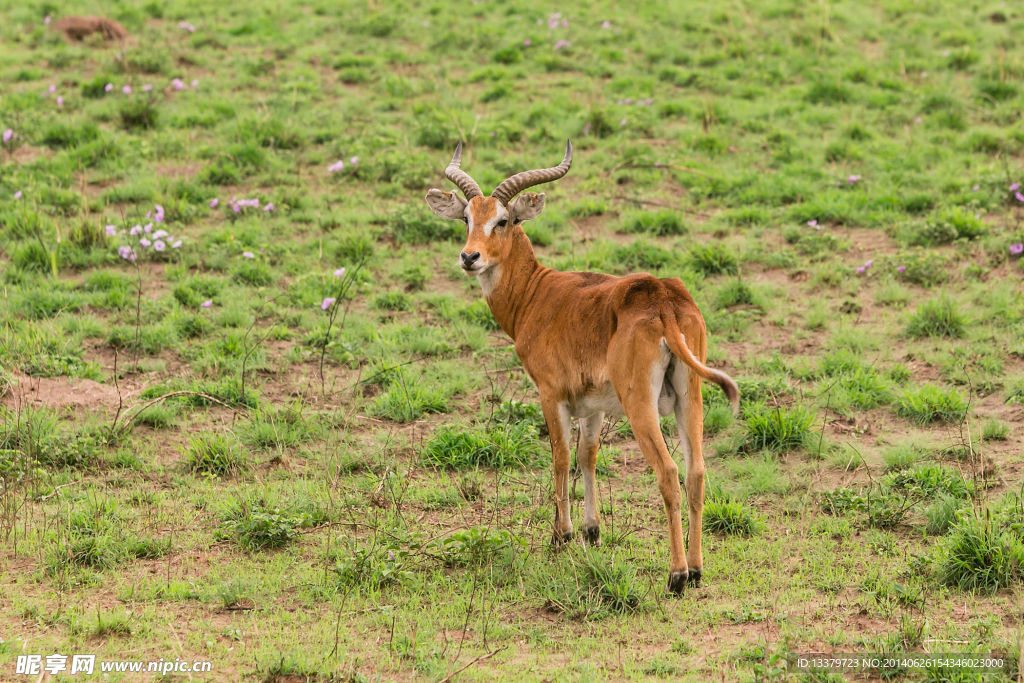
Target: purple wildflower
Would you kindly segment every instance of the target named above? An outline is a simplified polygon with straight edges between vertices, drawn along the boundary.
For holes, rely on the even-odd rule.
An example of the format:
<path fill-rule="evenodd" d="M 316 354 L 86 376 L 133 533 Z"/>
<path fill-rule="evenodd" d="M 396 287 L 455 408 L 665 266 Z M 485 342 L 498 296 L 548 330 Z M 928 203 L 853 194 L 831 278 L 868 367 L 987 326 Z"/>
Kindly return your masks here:
<path fill-rule="evenodd" d="M 112 237 L 116 235 L 117 230 L 115 225 L 107 225 L 105 228 L 105 233 L 107 237 Z"/>
<path fill-rule="evenodd" d="M 154 217 L 155 221 L 159 223 L 163 221 L 165 215 L 165 211 L 161 205 L 155 205 L 155 215 Z"/>
<path fill-rule="evenodd" d="M 217 207 L 219 203 L 219 199 L 217 198 L 213 198 L 209 203 L 210 208 L 215 208 Z"/>
<path fill-rule="evenodd" d="M 807 225 L 811 227 L 815 227 L 818 225 L 818 221 L 815 219 L 813 219 L 809 221 L 808 220 Z"/>
<path fill-rule="evenodd" d="M 601 27 L 603 29 L 610 29 L 612 26 L 610 20 L 606 20 L 602 22 Z"/>
<path fill-rule="evenodd" d="M 357 165 L 359 158 L 358 156 L 352 156 L 350 159 L 350 164 L 354 166 Z"/>
<path fill-rule="evenodd" d="M 128 246 L 122 246 L 118 248 L 118 253 L 121 257 L 123 259 L 132 261 L 136 260 L 137 256 L 132 248 Z"/>
<path fill-rule="evenodd" d="M 182 244 L 182 240 L 178 239 L 171 245 L 173 249 L 178 249 L 180 248 Z"/>
<path fill-rule="evenodd" d="M 337 300 L 333 297 L 324 298 L 321 304 L 321 309 L 325 311 Z"/>
<path fill-rule="evenodd" d="M 14 134 L 12 129 L 6 129 L 3 134 L 2 139 L 4 143 L 8 142 L 12 139 Z"/>
<path fill-rule="evenodd" d="M 162 251 L 167 247 L 164 241 L 157 239 L 153 244 L 154 249 L 157 251 Z"/>
<path fill-rule="evenodd" d="M 132 236 L 137 236 L 142 234 L 142 226 L 138 224 L 129 229 L 129 234 Z"/>
<path fill-rule="evenodd" d="M 860 274 L 863 274 L 865 271 L 865 267 L 863 266 L 861 266 L 856 268 L 856 272 Z"/>
<path fill-rule="evenodd" d="M 344 163 L 340 160 L 330 165 L 327 170 L 332 173 L 339 172 L 344 168 Z"/>
<path fill-rule="evenodd" d="M 56 104 L 59 106 L 63 106 L 64 102 L 64 98 L 62 96 L 58 96 L 56 99 Z"/>
<path fill-rule="evenodd" d="M 393 551 L 389 550 L 389 558 L 390 560 L 394 560 L 395 557 Z"/>
<path fill-rule="evenodd" d="M 110 92 L 112 91 L 114 87 L 112 83 L 107 83 L 104 87 L 104 91 L 106 92 Z"/>
<path fill-rule="evenodd" d="M 1010 254 L 1015 255 L 1019 255 L 1024 253 L 1024 243 L 1018 243 L 1010 245 L 1009 250 Z"/>
<path fill-rule="evenodd" d="M 900 273 L 904 273 L 906 269 L 905 266 L 901 266 L 898 266 L 897 271 Z"/>
<path fill-rule="evenodd" d="M 46 15 L 44 19 L 44 23 L 45 25 L 49 25 L 51 22 L 51 17 L 50 15 Z"/>
<path fill-rule="evenodd" d="M 872 265 L 872 260 L 869 260 L 864 263 L 864 267 L 866 268 L 870 268 Z"/>
<path fill-rule="evenodd" d="M 178 78 L 174 78 L 172 81 L 172 86 L 174 90 L 179 91 L 185 88 L 185 84 Z"/>
<path fill-rule="evenodd" d="M 143 229 L 145 233 L 149 233 L 152 231 L 153 227 L 153 223 L 151 222 L 145 225 Z"/>
<path fill-rule="evenodd" d="M 253 259 L 255 258 L 255 255 L 251 252 L 249 251 L 245 251 L 241 253 L 244 258 Z"/>
<path fill-rule="evenodd" d="M 627 122 L 627 119 L 624 118 L 619 121 L 620 126 L 625 126 Z"/>
<path fill-rule="evenodd" d="M 1020 186 L 1018 183 L 1014 183 L 1008 188 L 1011 192 L 1019 190 Z"/>
<path fill-rule="evenodd" d="M 23 195 L 21 190 L 19 190 L 14 193 L 13 197 L 16 201 L 17 200 L 21 199 Z"/>
<path fill-rule="evenodd" d="M 199 85 L 199 80 L 193 80 L 192 79 L 191 84 L 193 88 L 197 88 Z"/>
<path fill-rule="evenodd" d="M 150 84 L 147 84 L 143 85 L 143 91 L 145 92 L 149 92 L 153 90 L 153 86 Z"/>
<path fill-rule="evenodd" d="M 54 94 L 56 90 L 56 86 L 53 84 L 52 84 L 48 87 L 48 92 L 52 94 L 53 92 Z"/>
<path fill-rule="evenodd" d="M 532 40 L 528 38 L 523 41 L 523 45 L 524 47 L 528 47 L 532 45 Z"/>
<path fill-rule="evenodd" d="M 165 230 L 161 229 L 154 232 L 152 236 L 154 240 L 161 239 L 165 237 L 169 237 L 169 233 Z"/>
<path fill-rule="evenodd" d="M 132 93 L 132 89 L 130 85 L 127 85 L 123 86 L 122 91 L 124 94 L 128 95 Z"/>
<path fill-rule="evenodd" d="M 140 238 L 139 243 L 142 247 L 147 248 L 153 243 L 147 238 Z"/>
<path fill-rule="evenodd" d="M 1024 194 L 1023 194 L 1019 191 L 1015 193 L 1015 198 L 1020 202 L 1024 202 Z"/>
<path fill-rule="evenodd" d="M 272 202 L 270 202 L 263 208 L 264 212 L 270 212 L 274 211 L 276 207 L 275 206 Z"/>
<path fill-rule="evenodd" d="M 859 175 L 850 175 L 847 180 L 847 184 L 853 185 L 857 183 L 857 182 L 861 180 L 861 176 Z"/>
<path fill-rule="evenodd" d="M 201 307 L 209 309 L 212 305 L 212 300 L 205 300 L 201 305 Z"/>
<path fill-rule="evenodd" d="M 240 211 L 240 207 L 238 203 L 237 202 L 233 204 L 232 205 L 232 209 L 235 213 L 239 213 Z"/>
<path fill-rule="evenodd" d="M 346 271 L 347 270 L 343 267 L 340 268 L 334 271 L 334 276 L 339 278 L 343 277 Z"/>
<path fill-rule="evenodd" d="M 978 185 L 974 185 L 971 190 L 976 192 L 980 190 L 980 186 Z"/>
<path fill-rule="evenodd" d="M 571 42 L 567 40 L 561 40 L 555 43 L 554 49 L 557 50 L 567 47 L 571 46 Z"/>
<path fill-rule="evenodd" d="M 195 31 L 195 26 L 187 22 L 183 21 L 179 23 L 179 28 L 187 31 L 191 33 Z"/>

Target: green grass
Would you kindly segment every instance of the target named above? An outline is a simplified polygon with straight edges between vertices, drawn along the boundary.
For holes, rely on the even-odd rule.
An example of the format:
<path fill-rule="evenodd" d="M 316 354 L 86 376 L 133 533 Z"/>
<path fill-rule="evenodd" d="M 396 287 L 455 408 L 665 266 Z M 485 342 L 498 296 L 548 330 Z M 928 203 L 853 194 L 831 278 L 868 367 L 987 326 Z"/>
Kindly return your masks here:
<path fill-rule="evenodd" d="M 930 384 L 905 389 L 896 400 L 896 414 L 909 419 L 916 424 L 941 423 L 950 423 L 957 422 L 963 419 L 966 413 L 967 403 L 961 394 L 954 389 L 935 386 Z"/>
<path fill-rule="evenodd" d="M 962 641 L 963 651 L 1004 652 L 1019 634 L 1000 615 L 1019 586 L 1021 424 L 1022 262 L 1009 248 L 1024 240 L 1014 183 L 1024 183 L 1024 46 L 1018 8 L 954 3 L 709 3 L 473 4 L 131 1 L 96 6 L 75 0 L 4 7 L 0 93 L 0 220 L 0 552 L 6 558 L 0 630 L 5 641 L 52 653 L 84 638 L 101 658 L 167 656 L 212 661 L 221 679 L 440 680 L 496 649 L 454 678 L 754 680 L 774 679 L 783 651 L 916 651 L 932 640 Z M 484 195 L 514 172 L 556 164 L 571 139 L 574 164 L 566 179 L 532 188 L 546 195 L 545 212 L 524 226 L 544 267 L 680 279 L 705 317 L 708 365 L 731 374 L 742 390 L 740 419 L 711 384 L 703 388 L 706 480 L 704 582 L 679 599 L 664 595 L 669 546 L 658 483 L 627 426 L 603 424 L 596 472 L 602 548 L 585 547 L 582 473 L 569 470 L 573 541 L 554 548 L 551 456 L 535 378 L 529 378 L 475 283 L 456 266 L 466 225 L 437 218 L 422 201 L 428 188 L 452 189 L 443 172 L 457 143 Z M 42 20 L 96 14 L 120 21 L 131 40 L 67 42 Z M 660 421 L 671 456 L 683 465 L 673 416 Z M 571 329 L 565 353 L 580 353 L 596 336 Z M 125 432 L 115 426 L 164 394 Z"/>
<path fill-rule="evenodd" d="M 915 338 L 932 337 L 945 337 L 958 338 L 964 336 L 968 322 L 966 318 L 959 310 L 958 305 L 954 300 L 947 298 L 937 298 L 929 301 L 921 305 L 908 319 L 906 330 L 908 335 Z"/>
<path fill-rule="evenodd" d="M 247 466 L 247 459 L 240 447 L 233 438 L 215 434 L 201 434 L 200 436 L 191 438 L 184 452 L 184 464 L 189 471 L 199 474 L 206 474 L 216 476 L 230 476 L 238 473 Z"/>
<path fill-rule="evenodd" d="M 747 450 L 762 450 L 784 452 L 808 447 L 812 442 L 812 431 L 815 421 L 815 416 L 804 408 L 777 408 L 766 406 L 759 406 L 746 411 L 746 430 L 744 446 Z"/>

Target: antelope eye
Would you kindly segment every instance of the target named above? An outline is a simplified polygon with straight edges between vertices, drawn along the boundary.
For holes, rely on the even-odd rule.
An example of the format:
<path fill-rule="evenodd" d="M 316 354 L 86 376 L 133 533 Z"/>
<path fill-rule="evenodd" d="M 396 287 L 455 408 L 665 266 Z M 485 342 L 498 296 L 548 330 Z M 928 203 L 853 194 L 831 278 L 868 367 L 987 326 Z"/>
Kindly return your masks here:
<path fill-rule="evenodd" d="M 507 220 L 503 219 L 504 220 L 501 220 L 496 224 L 500 227 L 505 227 L 507 224 Z"/>

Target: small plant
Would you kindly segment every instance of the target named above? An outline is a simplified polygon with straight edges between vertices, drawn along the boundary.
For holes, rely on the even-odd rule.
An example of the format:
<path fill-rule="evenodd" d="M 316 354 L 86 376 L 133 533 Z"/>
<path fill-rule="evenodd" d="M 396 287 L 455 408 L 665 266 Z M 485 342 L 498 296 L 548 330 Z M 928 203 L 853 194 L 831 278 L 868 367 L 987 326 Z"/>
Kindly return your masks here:
<path fill-rule="evenodd" d="M 957 498 L 946 494 L 940 494 L 935 502 L 924 510 L 927 521 L 926 532 L 931 535 L 943 535 L 958 522 L 958 513 L 963 507 L 963 502 Z"/>
<path fill-rule="evenodd" d="M 937 572 L 939 580 L 946 585 L 965 591 L 990 593 L 1006 587 L 1020 578 L 1021 567 L 1024 562 L 1024 551 L 1019 540 L 987 515 L 983 517 L 972 514 L 963 516 L 949 534 L 943 544 L 937 548 Z"/>
<path fill-rule="evenodd" d="M 526 422 L 499 424 L 487 430 L 462 430 L 455 427 L 444 427 L 438 430 L 428 443 L 422 454 L 423 461 L 427 464 L 449 469 L 470 469 L 480 467 L 492 467 L 498 469 L 523 466 L 537 461 L 542 455 L 543 448 L 536 438 L 536 432 L 532 424 Z"/>
<path fill-rule="evenodd" d="M 410 299 L 404 292 L 398 291 L 390 291 L 377 296 L 373 299 L 372 306 L 378 309 L 393 311 L 405 311 L 410 309 L 411 305 Z"/>
<path fill-rule="evenodd" d="M 123 127 L 128 130 L 141 129 L 150 129 L 156 127 L 159 113 L 152 101 L 140 98 L 132 98 L 122 103 L 119 110 L 120 119 Z"/>
<path fill-rule="evenodd" d="M 629 216 L 623 221 L 622 232 L 629 233 L 643 233 L 660 237 L 686 234 L 688 231 L 680 215 L 674 211 L 666 209 L 653 212 L 643 212 Z"/>
<path fill-rule="evenodd" d="M 703 528 L 712 533 L 719 533 L 725 535 L 755 536 L 760 534 L 763 525 L 761 521 L 751 509 L 742 503 L 724 496 L 717 495 L 708 498 L 705 502 L 703 510 Z"/>
<path fill-rule="evenodd" d="M 713 436 L 723 431 L 732 425 L 735 419 L 732 412 L 731 408 L 727 406 L 718 405 L 707 409 L 704 413 L 704 430 L 707 435 Z"/>
<path fill-rule="evenodd" d="M 896 408 L 897 414 L 921 425 L 937 422 L 950 423 L 962 420 L 966 413 L 967 405 L 961 394 L 952 389 L 941 388 L 930 384 L 926 384 L 915 388 L 906 389 L 896 401 Z"/>
<path fill-rule="evenodd" d="M 446 564 L 450 566 L 475 566 L 485 564 L 502 551 L 515 545 L 525 545 L 525 542 L 503 529 L 492 529 L 485 527 L 472 527 L 472 528 L 455 532 L 437 544 Z"/>
<path fill-rule="evenodd" d="M 982 439 L 986 441 L 1005 441 L 1009 438 L 1010 426 L 1006 423 L 996 418 L 991 418 L 984 423 L 982 430 Z"/>
<path fill-rule="evenodd" d="M 269 507 L 257 502 L 239 501 L 236 507 L 228 511 L 223 520 L 222 530 L 234 536 L 241 548 L 250 551 L 281 548 L 298 537 L 300 529 L 314 526 L 326 520 L 323 510 L 316 509 L 311 512 L 294 508 Z"/>
<path fill-rule="evenodd" d="M 203 433 L 196 437 L 191 438 L 185 452 L 185 463 L 188 470 L 194 473 L 199 473 L 217 476 L 228 476 L 236 474 L 246 466 L 246 456 L 241 452 L 241 447 L 230 438 L 215 433 Z"/>
<path fill-rule="evenodd" d="M 725 274 L 738 274 L 738 261 L 735 255 L 730 252 L 721 244 L 713 243 L 692 248 L 689 257 L 689 265 L 698 271 L 706 275 Z"/>
<path fill-rule="evenodd" d="M 808 411 L 799 407 L 789 409 L 777 407 L 758 406 L 748 409 L 746 414 L 747 422 L 744 446 L 747 451 L 766 450 L 784 452 L 801 448 L 809 445 L 812 435 L 811 431 L 816 417 Z"/>
<path fill-rule="evenodd" d="M 958 338 L 964 336 L 967 323 L 967 319 L 959 310 L 955 301 L 950 298 L 943 297 L 928 301 L 920 306 L 909 318 L 906 330 L 908 335 L 915 338 L 932 337 L 947 337 Z"/>

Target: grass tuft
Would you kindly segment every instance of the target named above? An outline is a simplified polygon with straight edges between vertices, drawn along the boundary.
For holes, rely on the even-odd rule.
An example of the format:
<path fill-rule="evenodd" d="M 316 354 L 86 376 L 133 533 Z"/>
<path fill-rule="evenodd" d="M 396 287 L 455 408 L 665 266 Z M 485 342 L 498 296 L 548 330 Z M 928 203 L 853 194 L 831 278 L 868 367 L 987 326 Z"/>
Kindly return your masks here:
<path fill-rule="evenodd" d="M 961 421 L 966 414 L 967 404 L 962 395 L 953 389 L 939 387 L 929 384 L 913 388 L 907 388 L 896 400 L 896 411 L 898 415 L 905 417 L 917 424 L 923 425 L 936 422 L 943 423 L 951 423 Z"/>
<path fill-rule="evenodd" d="M 914 338 L 935 337 L 944 337 L 959 338 L 964 336 L 967 324 L 967 319 L 959 310 L 958 305 L 955 300 L 947 297 L 941 297 L 929 301 L 921 305 L 908 319 L 906 331 L 909 336 Z"/>

